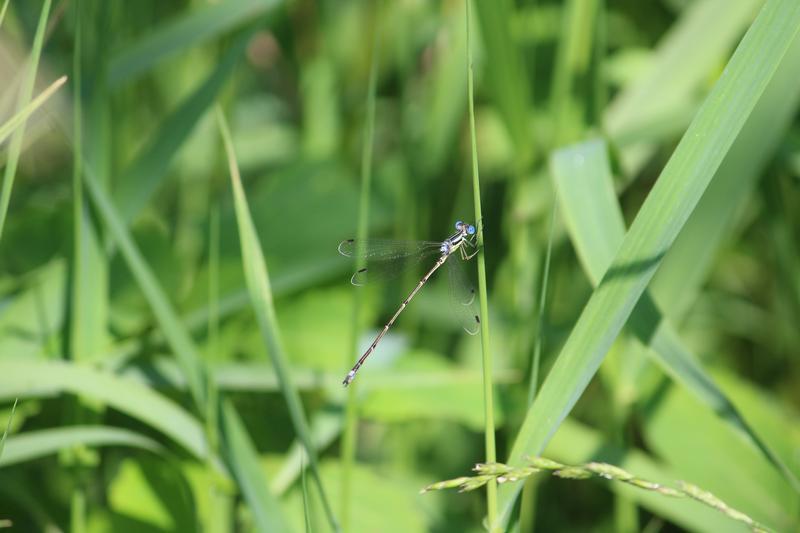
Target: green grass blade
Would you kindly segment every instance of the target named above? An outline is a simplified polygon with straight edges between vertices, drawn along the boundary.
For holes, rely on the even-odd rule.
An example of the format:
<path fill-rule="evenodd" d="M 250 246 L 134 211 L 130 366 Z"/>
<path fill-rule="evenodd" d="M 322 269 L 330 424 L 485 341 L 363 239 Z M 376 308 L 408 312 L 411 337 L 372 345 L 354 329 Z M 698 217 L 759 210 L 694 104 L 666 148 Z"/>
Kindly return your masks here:
<path fill-rule="evenodd" d="M 162 395 L 141 384 L 84 366 L 55 361 L 5 359 L 0 362 L 0 398 L 26 397 L 41 398 L 64 392 L 78 395 L 100 402 L 141 421 L 172 439 L 197 458 L 203 460 L 208 452 L 202 426 L 184 409 Z"/>
<path fill-rule="evenodd" d="M 119 428 L 100 426 L 72 426 L 66 427 L 32 431 L 19 434 L 8 441 L 6 453 L 0 460 L 0 467 L 38 459 L 51 455 L 74 446 L 96 447 L 101 446 L 125 446 L 143 449 L 154 452 L 163 452 L 164 450 L 159 444 L 151 439 L 133 431 Z"/>
<path fill-rule="evenodd" d="M 33 92 L 46 27 L 51 4 L 51 0 L 45 0 L 41 12 L 26 73 L 19 92 L 18 105 L 20 111 L 24 110 L 30 102 Z M 9 207 L 11 194 L 18 164 L 22 149 L 25 131 L 25 120 L 21 125 L 17 127 L 12 138 L 2 184 L 2 192 L 0 192 L 0 237 L 1 239 Z"/>
<path fill-rule="evenodd" d="M 67 80 L 67 76 L 63 76 L 54 82 L 29 103 L 14 116 L 0 126 L 0 144 L 19 127 L 24 124 L 28 117 L 32 114 L 52 96 Z"/>
<path fill-rule="evenodd" d="M 301 400 L 291 376 L 287 359 L 280 338 L 267 267 L 244 193 L 228 126 L 222 111 L 218 108 L 218 120 L 228 160 L 234 196 L 234 202 L 242 252 L 242 260 L 247 286 L 260 330 L 280 383 L 295 431 L 306 448 L 312 472 L 319 490 L 332 529 L 338 530 L 338 526 L 322 483 L 318 468 L 318 460 L 311 438 Z"/>
<path fill-rule="evenodd" d="M 280 4 L 280 0 L 229 0 L 210 4 L 192 11 L 187 15 L 164 24 L 125 50 L 110 62 L 109 83 L 113 88 L 127 83 L 146 73 L 160 62 L 191 47 L 208 41 L 248 21 L 255 19 Z"/>
<path fill-rule="evenodd" d="M 114 192 L 115 202 L 125 221 L 130 222 L 145 205 L 164 178 L 175 155 L 188 138 L 195 126 L 216 99 L 221 89 L 231 76 L 249 41 L 253 30 L 248 30 L 238 37 L 225 53 L 214 70 L 208 77 L 175 111 L 162 121 L 154 135 L 120 178 Z"/>
<path fill-rule="evenodd" d="M 15 398 L 14 403 L 12 407 L 6 427 L 0 440 L 0 461 L 2 461 L 4 451 L 7 437 L 10 430 L 11 426 L 18 402 L 18 398 Z"/>
<path fill-rule="evenodd" d="M 755 188 L 760 172 L 779 148 L 800 104 L 800 92 L 798 88 L 800 77 L 800 39 L 796 39 L 772 82 L 720 167 L 714 179 L 676 241 L 652 282 L 651 289 L 653 296 L 667 314 L 676 319 L 682 318 L 689 305 L 694 302 L 702 284 L 710 271 L 715 255 L 732 224 Z"/>
<path fill-rule="evenodd" d="M 1 9 L 0 10 L 0 27 L 1 27 L 5 17 L 10 0 L 5 0 Z"/>
<path fill-rule="evenodd" d="M 203 412 L 205 404 L 205 380 L 199 356 L 191 338 L 179 319 L 153 273 L 129 233 L 124 222 L 108 196 L 97 182 L 89 167 L 84 165 L 84 182 L 107 228 L 119 247 L 132 273 L 149 303 L 166 339 L 179 363 L 189 385 L 190 392 L 199 411 Z"/>
<path fill-rule="evenodd" d="M 291 531 L 280 507 L 277 500 L 271 494 L 260 472 L 262 468 L 257 454 L 250 441 L 249 436 L 237 412 L 229 401 L 223 400 L 222 404 L 221 429 L 221 443 L 235 478 L 254 515 L 256 524 L 259 530 L 265 533 L 277 531 Z"/>
<path fill-rule="evenodd" d="M 518 465 L 525 454 L 539 454 L 587 385 L 642 294 L 658 266 L 708 185 L 800 29 L 800 4 L 793 0 L 771 0 L 766 4 L 741 42 L 722 75 L 695 118 L 644 203 L 606 273 L 584 309 L 543 386 L 540 394 L 528 413 L 511 452 L 509 463 Z M 503 486 L 500 490 L 501 522 L 509 520 L 519 487 Z"/>
<path fill-rule="evenodd" d="M 490 336 L 485 254 L 482 209 L 475 122 L 473 75 L 473 59 L 470 38 L 471 34 L 470 21 L 471 3 L 469 0 L 465 2 L 466 40 L 466 73 L 468 89 L 468 105 L 471 146 L 473 198 L 475 215 L 475 223 L 477 227 L 477 246 L 478 294 L 480 306 L 480 327 L 484 399 L 484 426 L 486 462 L 492 463 L 496 461 L 493 385 L 493 362 L 490 350 Z M 494 531 L 497 513 L 497 486 L 493 480 L 487 483 L 487 514 L 490 531 Z"/>
<path fill-rule="evenodd" d="M 562 206 L 567 227 L 585 270 L 593 285 L 597 285 L 623 239 L 625 230 L 621 211 L 614 195 L 610 166 L 605 145 L 602 141 L 590 141 L 556 152 L 551 159 L 551 166 Z M 676 330 L 664 316 L 649 294 L 645 292 L 631 314 L 627 325 L 641 343 L 653 349 L 648 351 L 671 377 L 696 395 L 764 455 L 787 479 L 799 491 L 800 483 L 791 472 L 744 419 L 734 405 L 706 372 L 696 357 L 682 342 Z"/>

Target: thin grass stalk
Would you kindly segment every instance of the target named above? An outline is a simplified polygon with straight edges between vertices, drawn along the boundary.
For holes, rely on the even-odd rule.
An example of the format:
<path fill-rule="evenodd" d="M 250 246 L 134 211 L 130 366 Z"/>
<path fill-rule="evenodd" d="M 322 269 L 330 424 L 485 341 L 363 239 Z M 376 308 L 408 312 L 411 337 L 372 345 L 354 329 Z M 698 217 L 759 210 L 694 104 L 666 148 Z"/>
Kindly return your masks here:
<path fill-rule="evenodd" d="M 23 109 L 19 111 L 11 118 L 0 126 L 0 144 L 2 144 L 8 136 L 12 134 L 16 129 L 60 88 L 67 81 L 68 77 L 66 75 L 59 78 L 44 90 Z"/>
<path fill-rule="evenodd" d="M 0 437 L 0 457 L 2 457 L 3 452 L 6 440 L 8 436 L 16 409 L 18 401 L 16 398 L 12 407 L 6 427 L 3 433 L 2 437 Z"/>
<path fill-rule="evenodd" d="M 73 53 L 73 173 L 72 181 L 73 189 L 73 218 L 74 243 L 73 250 L 73 267 L 76 273 L 73 277 L 72 294 L 72 311 L 71 330 L 73 353 L 73 360 L 78 356 L 78 350 L 82 350 L 86 347 L 81 335 L 82 308 L 86 305 L 82 283 L 82 278 L 78 273 L 82 272 L 84 267 L 84 255 L 82 251 L 85 245 L 84 220 L 84 201 L 82 183 L 82 104 L 81 100 L 82 86 L 81 68 L 82 46 L 82 31 L 81 0 L 76 0 L 74 8 L 75 16 L 75 39 Z M 86 519 L 87 507 L 86 486 L 82 479 L 89 467 L 81 465 L 81 460 L 88 448 L 79 446 L 75 453 L 63 456 L 62 461 L 65 465 L 74 467 L 74 475 L 70 506 L 70 530 L 77 533 L 86 531 Z M 80 424 L 91 414 L 84 410 L 81 399 L 76 397 L 72 399 L 74 409 L 69 423 Z M 88 357 L 94 354 L 83 354 Z"/>
<path fill-rule="evenodd" d="M 487 462 L 496 462 L 495 427 L 494 423 L 492 361 L 490 353 L 489 320 L 484 244 L 477 148 L 474 107 L 473 59 L 471 49 L 470 15 L 471 7 L 470 0 L 466 0 L 466 44 L 467 66 L 468 100 L 472 161 L 473 195 L 477 236 L 478 253 L 477 257 L 479 298 L 481 322 L 481 341 L 484 393 L 485 427 L 485 443 Z M 487 519 L 490 531 L 500 531 L 495 523 L 497 514 L 496 506 L 497 498 L 497 483 L 493 480 L 487 483 Z"/>
<path fill-rule="evenodd" d="M 22 109 L 30 103 L 33 92 L 44 35 L 51 4 L 51 0 L 45 0 L 43 5 L 34 39 L 32 53 L 31 51 L 27 72 L 18 96 L 18 109 Z M 1 239 L 10 202 L 10 198 L 18 164 L 23 145 L 26 122 L 23 122 L 15 132 L 12 138 L 0 196 L 0 239 Z"/>
<path fill-rule="evenodd" d="M 357 230 L 357 242 L 363 244 L 368 237 L 374 142 L 374 133 L 380 29 L 373 23 L 373 35 L 372 54 L 368 83 L 365 128 L 362 151 L 361 168 L 361 181 Z M 342 443 L 341 467 L 342 473 L 341 486 L 342 494 L 340 514 L 344 531 L 350 531 L 351 487 L 351 474 L 355 460 L 357 445 L 356 441 L 358 421 L 357 402 L 357 383 L 353 382 L 348 388 L 345 413 L 345 422 Z M 363 304 L 362 291 L 354 291 L 351 339 L 346 366 L 351 366 L 351 356 L 357 352 Z M 366 261 L 359 252 L 356 261 L 356 271 L 366 267 Z M 375 17 L 379 17 L 381 4 L 379 1 L 374 10 Z"/>

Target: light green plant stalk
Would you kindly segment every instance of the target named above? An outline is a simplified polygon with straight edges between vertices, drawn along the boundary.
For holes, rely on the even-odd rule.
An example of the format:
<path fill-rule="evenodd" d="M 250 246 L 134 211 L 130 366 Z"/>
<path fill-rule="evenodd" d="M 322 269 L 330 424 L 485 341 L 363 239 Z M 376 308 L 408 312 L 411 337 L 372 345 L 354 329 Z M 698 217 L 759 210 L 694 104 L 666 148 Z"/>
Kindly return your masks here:
<path fill-rule="evenodd" d="M 10 1 L 11 0 L 5 0 L 5 1 L 1 10 L 0 8 L 0 25 L 1 27 Z"/>
<path fill-rule="evenodd" d="M 14 116 L 0 126 L 0 144 L 2 144 L 8 136 L 18 128 L 32 114 L 43 104 L 67 81 L 68 77 L 66 75 L 59 78 L 55 81 L 43 91 L 32 101 Z"/>
<path fill-rule="evenodd" d="M 361 166 L 361 180 L 358 222 L 356 238 L 358 243 L 364 243 L 368 236 L 374 138 L 375 109 L 380 33 L 378 26 L 373 25 L 374 35 L 368 85 L 366 117 Z M 357 445 L 356 441 L 358 417 L 357 406 L 357 383 L 351 383 L 348 392 L 345 413 L 345 422 L 342 442 L 341 469 L 342 473 L 341 484 L 342 495 L 341 502 L 341 516 L 343 531 L 350 531 L 351 485 L 351 474 L 355 460 Z M 360 291 L 355 291 L 353 302 L 352 326 L 350 348 L 347 355 L 348 368 L 357 349 L 363 301 Z M 364 268 L 366 260 L 357 253 L 356 270 Z M 375 7 L 375 17 L 380 16 L 380 1 Z"/>
<path fill-rule="evenodd" d="M 7 420 L 7 425 L 1 438 L 0 439 L 0 458 L 2 455 L 7 437 L 10 430 L 11 425 L 15 412 L 18 401 L 18 399 L 15 399 L 14 403 L 11 410 L 8 421 Z"/>
<path fill-rule="evenodd" d="M 487 461 L 491 463 L 496 462 L 495 432 L 493 400 L 493 388 L 492 361 L 490 353 L 489 330 L 489 321 L 483 229 L 480 195 L 480 187 L 474 107 L 473 68 L 470 35 L 470 0 L 466 0 L 466 42 L 468 97 L 468 107 L 469 111 L 473 180 L 473 195 L 477 233 L 478 257 L 477 255 L 478 278 L 481 324 L 481 341 L 484 393 L 485 427 L 485 450 Z M 492 480 L 487 485 L 487 516 L 490 529 L 494 528 L 496 515 L 496 483 Z"/>
<path fill-rule="evenodd" d="M 769 532 L 769 529 L 738 510 L 732 508 L 712 494 L 694 485 L 681 481 L 677 481 L 677 489 L 642 479 L 616 466 L 600 462 L 591 462 L 579 465 L 567 465 L 542 457 L 529 457 L 527 466 L 515 467 L 500 463 L 477 464 L 473 469 L 478 475 L 461 477 L 439 482 L 427 486 L 420 492 L 457 488 L 462 492 L 474 490 L 490 482 L 502 483 L 522 480 L 540 472 L 549 472 L 560 478 L 577 480 L 599 477 L 609 480 L 614 480 L 669 497 L 683 498 L 688 497 L 713 508 L 730 517 L 745 524 L 755 532 Z"/>
<path fill-rule="evenodd" d="M 21 87 L 18 100 L 18 109 L 24 109 L 31 100 L 40 56 L 49 12 L 52 0 L 45 0 L 40 16 L 28 65 L 28 71 Z M 0 196 L 0 236 L 1 238 L 9 206 L 11 193 L 23 144 L 25 129 L 24 123 L 18 127 L 12 138 Z"/>

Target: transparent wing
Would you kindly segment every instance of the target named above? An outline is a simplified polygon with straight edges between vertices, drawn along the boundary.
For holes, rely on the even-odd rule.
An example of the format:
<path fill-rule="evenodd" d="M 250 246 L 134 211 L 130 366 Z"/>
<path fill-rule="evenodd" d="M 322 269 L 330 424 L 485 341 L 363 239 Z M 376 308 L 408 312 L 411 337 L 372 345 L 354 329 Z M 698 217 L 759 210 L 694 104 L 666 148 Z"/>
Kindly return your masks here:
<path fill-rule="evenodd" d="M 363 242 L 351 239 L 342 242 L 339 246 L 339 252 L 345 256 L 364 260 L 366 265 L 353 274 L 351 281 L 354 285 L 363 285 L 376 281 L 394 278 L 407 269 L 418 263 L 421 259 L 439 254 L 442 242 L 432 241 L 410 241 L 375 239 L 370 239 Z"/>
<path fill-rule="evenodd" d="M 447 260 L 446 265 L 450 287 L 450 303 L 454 314 L 459 323 L 468 334 L 473 335 L 478 333 L 480 326 L 480 320 L 475 291 L 474 287 L 469 283 L 463 269 L 463 261 L 458 254 L 454 254 Z"/>

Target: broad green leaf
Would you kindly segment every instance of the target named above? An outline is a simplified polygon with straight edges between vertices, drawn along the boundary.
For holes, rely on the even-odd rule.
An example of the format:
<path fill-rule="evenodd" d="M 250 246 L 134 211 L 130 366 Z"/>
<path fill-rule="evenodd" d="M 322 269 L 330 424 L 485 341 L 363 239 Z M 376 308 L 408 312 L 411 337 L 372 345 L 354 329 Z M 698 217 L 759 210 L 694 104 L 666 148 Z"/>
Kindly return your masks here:
<path fill-rule="evenodd" d="M 735 437 L 730 429 L 719 419 L 700 407 L 695 399 L 679 388 L 673 388 L 666 392 L 648 409 L 643 436 L 648 448 L 664 460 L 679 477 L 698 485 L 720 497 L 730 505 L 779 531 L 795 531 L 800 524 L 800 501 L 797 494 L 772 466 L 754 449 Z M 751 412 L 773 410 L 771 418 L 782 421 L 783 431 L 772 436 L 773 441 L 783 441 L 784 447 L 798 447 L 798 414 L 776 410 L 774 398 L 762 393 L 755 395 L 739 379 L 729 376 L 724 380 L 736 404 L 747 405 Z"/>
<path fill-rule="evenodd" d="M 280 336 L 267 267 L 249 209 L 241 181 L 235 154 L 226 120 L 220 108 L 218 108 L 218 121 L 228 161 L 234 196 L 244 272 L 251 301 L 260 330 L 279 381 L 295 431 L 305 447 L 308 454 L 310 466 L 321 496 L 329 522 L 333 529 L 339 529 L 324 489 L 318 468 L 318 462 L 300 397 L 292 380 L 287 359 Z"/>
<path fill-rule="evenodd" d="M 45 0 L 43 4 L 25 76 L 20 89 L 18 100 L 18 106 L 19 112 L 24 112 L 29 106 L 33 92 L 46 27 L 51 4 L 51 0 Z M 11 194 L 22 149 L 25 132 L 25 119 L 16 129 L 9 146 L 9 154 L 5 169 L 0 197 L 0 239 L 3 232 L 10 202 Z"/>
<path fill-rule="evenodd" d="M 158 63 L 191 47 L 210 40 L 227 31 L 264 14 L 279 4 L 280 0 L 229 0 L 222 2 L 216 2 L 194 10 L 182 17 L 168 22 L 157 28 L 122 52 L 110 63 L 109 85 L 116 87 L 128 82 L 144 74 Z"/>
<path fill-rule="evenodd" d="M 800 4 L 792 0 L 769 0 L 743 39 L 726 68 L 682 139 L 644 203 L 606 273 L 584 309 L 543 386 L 540 394 L 528 412 L 511 451 L 509 463 L 519 465 L 524 455 L 539 454 L 586 387 L 672 244 L 701 197 L 800 29 Z M 508 520 L 520 487 L 500 486 L 499 502 L 501 524 Z"/>
<path fill-rule="evenodd" d="M 26 105 L 14 116 L 0 126 L 0 145 L 4 142 L 6 138 L 25 122 L 29 116 L 35 112 L 40 107 L 67 81 L 67 76 L 62 76 L 44 90 L 34 99 Z"/>
<path fill-rule="evenodd" d="M 141 531 L 200 531 L 200 526 L 197 522 L 196 503 L 187 495 L 183 472 L 176 467 L 176 463 L 165 464 L 162 459 L 144 456 L 134 459 L 126 457 L 114 465 L 107 487 L 107 504 L 112 513 L 109 519 L 107 530 L 126 532 Z"/>
<path fill-rule="evenodd" d="M 156 442 L 138 433 L 125 429 L 102 426 L 71 426 L 25 432 L 9 438 L 5 452 L 0 459 L 0 466 L 8 466 L 14 464 L 38 459 L 78 445 L 91 447 L 108 446 L 123 446 L 139 448 L 154 452 L 163 452 L 163 448 Z"/>
<path fill-rule="evenodd" d="M 162 182 L 177 151 L 184 143 L 198 122 L 216 99 L 220 91 L 231 76 L 248 43 L 253 31 L 249 29 L 237 37 L 219 61 L 216 68 L 200 86 L 182 102 L 178 108 L 161 122 L 158 129 L 120 178 L 115 188 L 114 194 L 115 202 L 124 220 L 129 223 L 146 204 L 150 197 Z"/>

